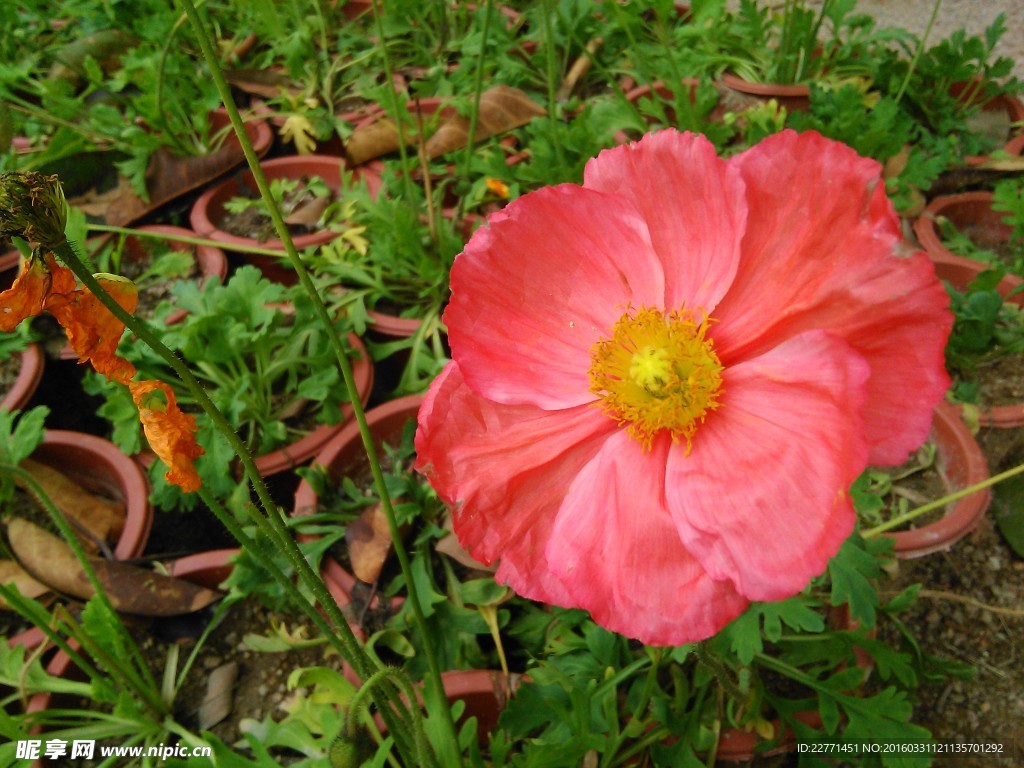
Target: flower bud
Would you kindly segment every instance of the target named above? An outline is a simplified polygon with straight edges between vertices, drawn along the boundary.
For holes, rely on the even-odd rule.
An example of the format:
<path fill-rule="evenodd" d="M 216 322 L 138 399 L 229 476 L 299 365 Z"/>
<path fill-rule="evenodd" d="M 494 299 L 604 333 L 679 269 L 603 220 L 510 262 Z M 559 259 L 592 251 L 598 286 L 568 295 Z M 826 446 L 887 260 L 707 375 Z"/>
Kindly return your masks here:
<path fill-rule="evenodd" d="M 34 172 L 9 172 L 0 174 L 0 234 L 6 237 L 14 236 L 37 242 L 46 249 L 52 249 L 65 242 L 66 205 L 62 187 L 56 175 L 48 176 Z"/>

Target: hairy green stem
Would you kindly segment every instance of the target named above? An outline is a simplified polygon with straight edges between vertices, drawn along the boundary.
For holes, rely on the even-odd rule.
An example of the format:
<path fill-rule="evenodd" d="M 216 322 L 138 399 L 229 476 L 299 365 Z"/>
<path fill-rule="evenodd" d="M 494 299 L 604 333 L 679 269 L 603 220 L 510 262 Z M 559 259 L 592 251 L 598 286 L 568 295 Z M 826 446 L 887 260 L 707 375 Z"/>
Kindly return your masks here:
<path fill-rule="evenodd" d="M 942 0 L 935 0 L 931 13 L 924 32 L 920 40 L 909 65 L 906 75 L 895 97 L 896 104 L 899 104 L 916 69 L 919 60 L 936 19 Z"/>
<path fill-rule="evenodd" d="M 990 477 L 985 480 L 915 508 L 895 517 L 884 523 L 861 532 L 863 538 L 872 538 L 884 532 L 900 526 L 936 509 L 940 509 L 949 503 L 958 500 L 1024 472 L 1024 463 L 1011 469 Z"/>
<path fill-rule="evenodd" d="M 548 114 L 551 138 L 560 168 L 566 167 L 565 156 L 556 122 L 557 118 L 557 103 L 556 66 L 553 30 L 551 20 L 551 15 L 554 10 L 552 0 L 543 0 L 542 9 L 544 43 L 546 55 L 547 77 Z"/>
<path fill-rule="evenodd" d="M 384 30 L 382 18 L 383 11 L 380 0 L 372 0 L 373 12 L 376 32 L 378 37 L 385 77 L 385 89 L 388 101 L 388 108 L 393 117 L 398 135 L 398 148 L 403 171 L 401 175 L 407 201 L 411 202 L 414 198 L 406 144 L 406 135 L 403 123 L 404 112 L 400 110 L 397 93 L 395 92 L 392 67 L 387 47 L 387 37 Z"/>
<path fill-rule="evenodd" d="M 484 72 L 491 20 L 493 9 L 493 0 L 485 0 L 483 11 L 484 17 L 480 54 L 478 58 L 474 84 L 473 105 L 470 115 L 470 122 L 467 143 L 463 159 L 461 174 L 463 178 L 468 179 L 475 145 L 475 135 L 479 118 L 479 110 L 480 98 L 483 88 Z"/>
<path fill-rule="evenodd" d="M 225 248 L 225 243 L 206 238 L 188 236 L 159 232 L 98 224 L 87 223 L 87 230 L 93 231 L 128 235 L 133 237 L 155 239 L 189 244 L 199 246 L 208 246 L 218 248 Z M 237 252 L 276 257 L 284 257 L 284 252 L 277 250 L 243 245 L 231 244 L 230 248 L 231 252 Z"/>
<path fill-rule="evenodd" d="M 394 511 L 377 456 L 375 443 L 369 429 L 355 383 L 350 360 L 340 337 L 292 241 L 280 209 L 270 192 L 269 186 L 235 105 L 210 40 L 192 0 L 180 0 L 193 26 L 195 34 L 235 130 L 260 193 L 265 201 L 276 231 L 283 243 L 289 260 L 310 300 L 333 349 L 346 386 L 377 490 L 392 538 L 393 548 L 406 581 L 408 595 L 412 603 L 414 621 L 424 639 L 424 651 L 428 661 L 427 690 L 434 689 L 434 703 L 439 709 L 438 714 L 448 737 L 445 766 L 459 766 L 461 761 L 454 721 L 443 695 L 443 689 L 437 655 L 431 645 L 408 556 L 400 536 Z M 353 662 L 360 676 L 365 677 L 366 672 L 372 673 L 369 660 L 331 599 L 317 574 L 311 574 L 320 587 L 314 592 L 329 612 L 332 606 L 347 637 L 345 642 L 354 646 Z M 298 567 L 302 572 L 313 573 L 300 554 Z M 287 533 L 282 521 L 277 520 L 273 523 Z M 377 16 L 378 30 L 383 28 Z M 288 536 L 291 546 L 298 550 Z M 374 0 L 375 10 L 379 2 Z"/>

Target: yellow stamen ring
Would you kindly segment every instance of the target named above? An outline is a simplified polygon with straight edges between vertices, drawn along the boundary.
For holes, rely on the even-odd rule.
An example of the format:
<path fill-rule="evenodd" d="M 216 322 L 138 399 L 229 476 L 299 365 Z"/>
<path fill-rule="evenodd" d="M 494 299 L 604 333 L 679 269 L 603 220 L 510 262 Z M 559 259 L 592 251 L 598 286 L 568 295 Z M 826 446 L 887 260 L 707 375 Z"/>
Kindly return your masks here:
<path fill-rule="evenodd" d="M 628 425 L 630 435 L 650 450 L 654 436 L 667 429 L 675 442 L 686 441 L 688 454 L 696 428 L 719 404 L 722 365 L 706 332 L 710 321 L 701 311 L 675 310 L 668 313 L 642 306 L 636 313 L 628 309 L 615 324 L 610 337 L 599 341 L 591 347 L 590 391 L 599 396 L 602 409 L 621 425 Z"/>

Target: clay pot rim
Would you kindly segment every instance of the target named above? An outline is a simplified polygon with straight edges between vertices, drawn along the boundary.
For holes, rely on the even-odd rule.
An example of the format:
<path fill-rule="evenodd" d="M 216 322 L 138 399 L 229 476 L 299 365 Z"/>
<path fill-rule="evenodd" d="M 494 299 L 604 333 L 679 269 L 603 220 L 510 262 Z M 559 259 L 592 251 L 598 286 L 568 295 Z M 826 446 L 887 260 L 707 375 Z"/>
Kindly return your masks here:
<path fill-rule="evenodd" d="M 254 238 L 241 237 L 222 230 L 212 217 L 211 212 L 236 193 L 240 184 L 251 184 L 253 176 L 250 169 L 245 169 L 240 175 L 232 176 L 206 189 L 195 201 L 189 215 L 190 225 L 200 236 L 222 243 L 225 250 L 231 250 L 231 246 L 258 247 L 285 252 L 283 241 L 273 239 L 261 242 Z M 325 176 L 341 175 L 344 170 L 350 170 L 358 181 L 365 179 L 372 194 L 380 187 L 379 176 L 370 168 L 363 166 L 349 168 L 344 157 L 328 155 L 290 155 L 261 162 L 260 166 L 270 179 L 296 177 L 306 174 Z M 322 245 L 339 237 L 341 233 L 330 230 L 323 230 L 292 237 L 295 247 L 300 250 L 311 246 Z M 341 190 L 341 182 L 333 183 L 324 179 L 337 192 Z"/>
<path fill-rule="evenodd" d="M 940 260 L 957 262 L 980 263 L 953 253 L 943 245 L 936 224 L 936 219 L 949 209 L 966 204 L 992 204 L 993 194 L 987 191 L 973 191 L 955 194 L 939 196 L 930 201 L 922 213 L 914 220 L 913 229 L 919 243 L 933 261 Z"/>
<path fill-rule="evenodd" d="M 414 336 L 422 325 L 423 320 L 416 318 L 404 318 L 375 310 L 369 309 L 366 312 L 368 319 L 367 328 L 383 335 L 396 338 L 408 338 Z"/>
<path fill-rule="evenodd" d="M 112 475 L 121 487 L 125 509 L 125 523 L 113 553 L 116 560 L 130 560 L 142 555 L 153 523 L 153 513 L 149 501 L 149 484 L 140 466 L 116 447 L 113 443 L 92 435 L 66 430 L 46 429 L 42 446 L 80 449 L 98 456 L 113 470 Z M 29 648 L 38 647 L 46 638 L 38 627 L 32 627 L 8 639 L 9 646 L 19 644 Z"/>
<path fill-rule="evenodd" d="M 268 153 L 273 142 L 273 132 L 269 124 L 261 117 L 252 117 L 242 120 L 245 126 L 254 150 L 258 157 L 262 157 Z M 221 106 L 209 111 L 213 123 L 221 123 L 229 129 L 225 135 L 225 142 L 234 142 L 241 148 L 230 122 L 226 107 Z M 248 130 L 251 126 L 252 130 Z"/>
<path fill-rule="evenodd" d="M 421 393 L 398 398 L 366 411 L 366 419 L 371 431 L 381 422 L 404 414 L 415 419 L 424 397 Z M 357 423 L 353 420 L 335 435 L 331 439 L 314 458 L 314 463 L 330 470 L 342 451 L 353 445 L 361 445 L 361 437 Z M 333 558 L 327 555 L 322 560 L 321 570 L 325 581 L 344 592 L 351 603 L 351 592 L 356 582 L 355 577 Z M 292 517 L 297 518 L 314 513 L 318 498 L 307 481 L 303 478 L 295 492 Z M 300 541 L 313 540 L 314 536 L 302 535 Z M 395 598 L 392 605 L 400 605 L 403 598 Z"/>
<path fill-rule="evenodd" d="M 885 536 L 893 540 L 896 556 L 902 559 L 910 559 L 947 549 L 975 528 L 986 511 L 991 499 L 991 490 L 984 489 L 954 502 L 943 518 L 914 530 L 886 532 Z M 934 411 L 932 435 L 936 443 L 939 456 L 947 465 L 956 454 L 964 464 L 965 480 L 957 484 L 966 487 L 986 480 L 989 476 L 986 459 L 977 442 L 960 416 L 959 409 L 946 402 L 941 402 Z"/>
<path fill-rule="evenodd" d="M 726 72 L 721 75 L 721 82 L 727 87 L 748 94 L 767 97 L 780 96 L 784 98 L 792 98 L 809 97 L 810 87 L 806 84 L 791 84 L 759 83 L 747 80 L 731 72 Z"/>
<path fill-rule="evenodd" d="M 953 255 L 946 257 L 938 257 L 930 253 L 935 268 L 936 275 L 961 290 L 980 273 L 990 269 L 989 265 L 976 261 Z M 980 410 L 980 424 L 987 427 L 1010 428 L 1024 426 L 1024 402 L 994 406 Z M 998 291 L 1005 297 L 1024 283 L 1024 279 L 1014 275 L 1006 275 L 997 286 Z M 1024 293 L 1018 293 L 1007 300 L 1024 307 Z"/>
<path fill-rule="evenodd" d="M 0 402 L 0 407 L 10 411 L 22 409 L 27 405 L 38 387 L 43 375 L 45 366 L 45 358 L 41 345 L 35 342 L 30 342 L 23 350 L 16 352 L 14 356 L 20 358 L 21 364 L 17 375 L 10 389 Z"/>

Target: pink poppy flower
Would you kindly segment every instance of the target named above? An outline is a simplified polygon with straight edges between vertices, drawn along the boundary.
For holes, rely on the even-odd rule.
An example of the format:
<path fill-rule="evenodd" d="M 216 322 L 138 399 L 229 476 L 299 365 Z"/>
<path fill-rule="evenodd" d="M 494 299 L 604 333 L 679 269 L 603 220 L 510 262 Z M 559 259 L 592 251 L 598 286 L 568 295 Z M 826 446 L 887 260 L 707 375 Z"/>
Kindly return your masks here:
<path fill-rule="evenodd" d="M 500 563 L 495 577 L 531 599 L 589 610 L 598 624 L 650 644 L 679 644 L 710 637 L 755 601 L 778 600 L 797 593 L 822 571 L 855 526 L 848 488 L 865 466 L 898 464 L 928 436 L 932 410 L 948 387 L 942 353 L 952 322 L 945 293 L 923 253 L 900 255 L 901 231 L 875 162 L 815 133 L 782 132 L 725 161 L 703 136 L 664 131 L 603 153 L 586 166 L 584 185 L 561 185 L 527 194 L 490 217 L 454 262 L 447 322 L 453 359 L 432 385 L 419 414 L 418 465 L 453 511 L 456 536 L 476 559 Z"/>

